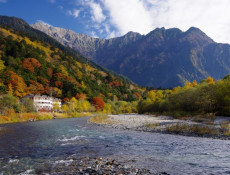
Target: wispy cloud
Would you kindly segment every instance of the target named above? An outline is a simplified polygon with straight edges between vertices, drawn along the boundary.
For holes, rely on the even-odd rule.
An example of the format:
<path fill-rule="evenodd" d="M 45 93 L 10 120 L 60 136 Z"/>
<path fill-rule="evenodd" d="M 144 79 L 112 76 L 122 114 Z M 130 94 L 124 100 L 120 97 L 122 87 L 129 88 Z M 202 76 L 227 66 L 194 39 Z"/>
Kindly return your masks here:
<path fill-rule="evenodd" d="M 76 19 L 78 17 L 81 11 L 81 10 L 74 9 L 72 13 L 72 14 Z"/>
<path fill-rule="evenodd" d="M 79 15 L 81 11 L 82 10 L 76 9 L 71 10 L 73 11 L 69 10 L 68 9 L 67 14 L 73 16 L 75 18 L 77 18 Z"/>
<path fill-rule="evenodd" d="M 93 30 L 91 33 L 91 37 L 95 38 L 99 38 Z"/>
<path fill-rule="evenodd" d="M 64 8 L 64 7 L 60 5 L 57 7 L 59 10 L 63 10 Z"/>
<path fill-rule="evenodd" d="M 55 0 L 49 0 L 50 3 L 55 3 Z"/>
<path fill-rule="evenodd" d="M 0 0 L 0 3 L 6 3 L 8 1 L 6 0 Z"/>
<path fill-rule="evenodd" d="M 80 13 L 80 10 L 74 9 L 73 11 L 73 15 L 76 19 L 79 15 Z"/>

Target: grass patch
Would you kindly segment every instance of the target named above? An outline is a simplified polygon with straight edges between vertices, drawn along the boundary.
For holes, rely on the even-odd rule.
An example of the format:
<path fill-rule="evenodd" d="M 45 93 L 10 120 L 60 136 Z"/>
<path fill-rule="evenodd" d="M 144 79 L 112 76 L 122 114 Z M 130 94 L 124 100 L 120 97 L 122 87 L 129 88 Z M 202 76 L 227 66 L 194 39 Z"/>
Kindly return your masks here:
<path fill-rule="evenodd" d="M 93 115 L 89 112 L 82 112 L 76 113 L 78 112 L 74 113 L 53 113 L 53 116 L 58 119 L 71 118 L 84 117 L 88 117 Z"/>
<path fill-rule="evenodd" d="M 226 121 L 220 125 L 222 130 L 223 130 L 223 135 L 226 136 L 230 136 L 230 122 L 228 121 Z"/>
<path fill-rule="evenodd" d="M 94 116 L 89 119 L 89 120 L 91 123 L 102 124 L 112 124 L 112 121 L 111 121 L 109 116 L 107 115 L 100 114 L 95 116 Z"/>
<path fill-rule="evenodd" d="M 207 126 L 195 125 L 181 124 L 177 124 L 175 125 L 171 125 L 166 128 L 166 131 L 170 132 L 181 133 L 188 133 L 200 135 L 219 135 L 220 133 L 219 129 L 215 128 L 212 128 Z"/>
<path fill-rule="evenodd" d="M 30 120 L 37 120 L 42 117 L 37 113 L 14 113 L 6 116 L 0 116 L 0 122 L 1 124 L 8 123 L 24 122 Z"/>
<path fill-rule="evenodd" d="M 223 134 L 225 136 L 230 136 L 230 129 L 226 129 Z"/>
<path fill-rule="evenodd" d="M 146 127 L 149 128 L 156 128 L 161 124 L 159 123 L 146 123 Z"/>
<path fill-rule="evenodd" d="M 205 113 L 207 114 L 199 113 L 195 113 L 183 111 L 171 111 L 169 112 L 163 112 L 161 115 L 171 116 L 175 118 L 175 119 L 188 120 L 192 120 L 196 122 L 200 122 L 201 124 L 201 122 L 210 121 L 214 121 L 215 119 L 215 113 Z"/>
<path fill-rule="evenodd" d="M 230 129 L 230 122 L 228 121 L 226 121 L 222 123 L 221 126 L 222 129 L 227 129 L 225 130 Z"/>
<path fill-rule="evenodd" d="M 38 113 L 38 115 L 37 119 L 34 120 L 48 120 L 53 119 L 53 114 L 51 113 Z"/>
<path fill-rule="evenodd" d="M 76 113 L 56 113 L 43 112 L 39 113 L 11 113 L 10 115 L 4 116 L 0 115 L 0 124 L 10 123 L 23 122 L 30 121 L 45 120 L 49 120 L 55 118 L 60 119 L 69 118 L 82 117 L 91 116 L 92 114 L 88 112 Z"/>
<path fill-rule="evenodd" d="M 92 113 L 88 112 L 80 112 L 78 113 L 73 113 L 67 114 L 72 118 L 83 117 L 87 117 L 92 116 Z"/>

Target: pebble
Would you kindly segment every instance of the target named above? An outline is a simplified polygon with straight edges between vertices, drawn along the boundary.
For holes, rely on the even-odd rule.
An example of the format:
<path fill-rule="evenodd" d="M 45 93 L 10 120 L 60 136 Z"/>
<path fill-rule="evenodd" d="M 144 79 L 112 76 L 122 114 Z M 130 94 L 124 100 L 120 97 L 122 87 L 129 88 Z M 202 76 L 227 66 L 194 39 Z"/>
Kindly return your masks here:
<path fill-rule="evenodd" d="M 51 168 L 51 172 L 48 173 L 52 175 L 73 174 L 96 175 L 157 175 L 169 175 L 165 172 L 160 172 L 156 173 L 154 170 L 154 173 L 150 170 L 142 168 L 130 167 L 129 165 L 125 164 L 118 163 L 116 160 L 109 159 L 105 159 L 101 157 L 99 158 L 90 158 L 86 157 L 88 158 L 79 158 L 79 160 L 76 159 L 66 166 L 65 164 L 60 163 Z M 86 166 L 81 166 L 84 164 Z"/>

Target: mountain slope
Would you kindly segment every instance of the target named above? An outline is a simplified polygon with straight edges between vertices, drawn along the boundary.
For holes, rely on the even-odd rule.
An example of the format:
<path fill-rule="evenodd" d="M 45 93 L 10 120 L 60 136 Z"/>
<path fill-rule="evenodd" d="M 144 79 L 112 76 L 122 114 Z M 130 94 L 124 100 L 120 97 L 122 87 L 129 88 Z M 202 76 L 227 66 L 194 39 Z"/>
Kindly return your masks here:
<path fill-rule="evenodd" d="M 32 28 L 24 21 L 18 18 L 1 16 L 0 17 L 0 95 L 7 92 L 19 97 L 22 97 L 29 93 L 38 94 L 48 94 L 52 93 L 53 96 L 63 98 L 70 98 L 80 94 L 86 94 L 91 99 L 94 97 L 99 96 L 105 100 L 113 100 L 114 99 L 130 101 L 139 98 L 134 93 L 141 93 L 142 90 L 134 84 L 127 81 L 123 78 L 99 66 L 83 57 L 75 51 L 62 45 L 44 33 Z"/>
<path fill-rule="evenodd" d="M 176 28 L 168 29 L 162 28 L 158 28 L 146 35 L 141 35 L 137 33 L 130 32 L 121 37 L 109 39 L 97 39 L 84 35 L 75 33 L 69 30 L 57 28 L 45 25 L 42 23 L 37 23 L 32 26 L 48 34 L 63 44 L 73 48 L 83 54 L 83 55 L 99 64 L 128 77 L 137 84 L 147 86 L 162 87 L 166 88 L 183 85 L 186 80 L 191 81 L 195 80 L 199 81 L 210 76 L 216 79 L 220 79 L 230 73 L 230 45 L 216 43 L 198 28 L 192 27 L 187 31 L 183 32 Z"/>

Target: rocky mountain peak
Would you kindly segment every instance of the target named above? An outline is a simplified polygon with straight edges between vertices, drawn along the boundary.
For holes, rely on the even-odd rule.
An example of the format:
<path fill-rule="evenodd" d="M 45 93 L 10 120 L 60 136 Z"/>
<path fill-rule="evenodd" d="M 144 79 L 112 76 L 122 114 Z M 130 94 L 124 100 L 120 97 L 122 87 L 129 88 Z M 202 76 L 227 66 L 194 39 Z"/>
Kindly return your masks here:
<path fill-rule="evenodd" d="M 191 43 L 195 45 L 200 46 L 200 47 L 205 46 L 209 44 L 213 43 L 215 42 L 202 31 L 199 28 L 193 27 L 189 28 L 184 34 L 184 39 L 188 40 Z"/>
<path fill-rule="evenodd" d="M 141 37 L 142 35 L 141 34 L 137 32 L 129 31 L 128 33 L 124 35 L 124 37 L 131 38 Z"/>
<path fill-rule="evenodd" d="M 221 78 L 230 73 L 230 46 L 216 43 L 203 32 L 199 28 L 193 27 L 184 32 L 177 28 L 172 28 L 168 29 L 162 28 L 157 28 L 146 35 L 142 35 L 131 31 L 123 36 L 110 39 L 105 39 L 93 38 L 83 34 L 78 34 L 66 29 L 55 29 L 45 26 L 46 31 L 41 27 L 36 26 L 37 29 L 42 30 L 59 41 L 63 44 L 72 48 L 78 51 L 83 55 L 88 58 L 103 66 L 128 77 L 139 85 L 147 86 L 162 87 L 166 88 L 181 85 L 187 80 L 191 81 L 195 80 L 199 81 L 209 76 L 217 79 Z"/>

